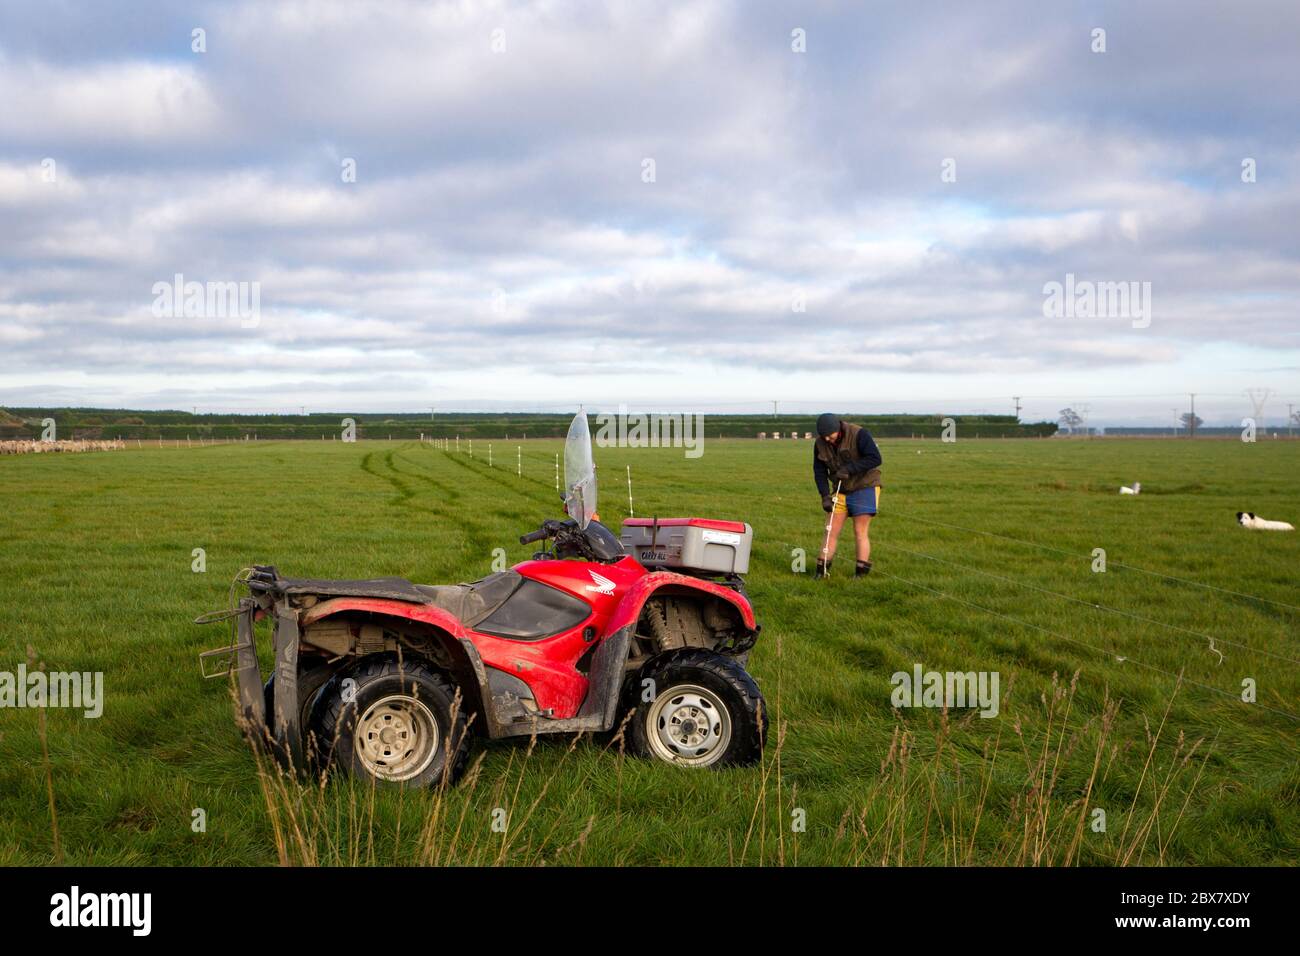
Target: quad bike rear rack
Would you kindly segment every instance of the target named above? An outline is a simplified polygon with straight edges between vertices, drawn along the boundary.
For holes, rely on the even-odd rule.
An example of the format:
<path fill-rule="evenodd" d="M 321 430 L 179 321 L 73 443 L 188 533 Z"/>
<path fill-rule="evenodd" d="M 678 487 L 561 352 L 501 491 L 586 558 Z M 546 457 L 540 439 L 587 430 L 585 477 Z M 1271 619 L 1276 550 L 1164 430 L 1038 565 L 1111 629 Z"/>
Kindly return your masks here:
<path fill-rule="evenodd" d="M 274 590 L 275 569 L 256 566 L 237 575 L 233 585 L 246 584 L 251 592 L 227 609 L 202 615 L 194 620 L 197 625 L 233 620 L 231 644 L 199 654 L 201 676 L 209 679 L 229 676 L 233 672 L 235 679 L 240 723 L 244 731 L 256 745 L 271 753 L 286 767 L 304 767 L 303 746 L 298 703 L 298 673 L 299 629 L 297 613 L 286 596 Z M 267 696 L 257 654 L 255 623 L 268 615 L 273 619 L 272 644 L 274 655 L 271 715 L 267 714 Z"/>

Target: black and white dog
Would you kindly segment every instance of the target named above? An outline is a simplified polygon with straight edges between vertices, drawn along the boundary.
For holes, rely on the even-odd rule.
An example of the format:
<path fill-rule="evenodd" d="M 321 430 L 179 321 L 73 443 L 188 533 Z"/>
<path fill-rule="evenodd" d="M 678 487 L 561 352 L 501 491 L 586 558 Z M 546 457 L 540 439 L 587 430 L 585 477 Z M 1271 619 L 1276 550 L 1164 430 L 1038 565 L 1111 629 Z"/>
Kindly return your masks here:
<path fill-rule="evenodd" d="M 1237 512 L 1238 523 L 1249 529 L 1258 530 L 1290 531 L 1295 530 L 1293 526 L 1287 522 L 1263 519 L 1251 512 Z"/>

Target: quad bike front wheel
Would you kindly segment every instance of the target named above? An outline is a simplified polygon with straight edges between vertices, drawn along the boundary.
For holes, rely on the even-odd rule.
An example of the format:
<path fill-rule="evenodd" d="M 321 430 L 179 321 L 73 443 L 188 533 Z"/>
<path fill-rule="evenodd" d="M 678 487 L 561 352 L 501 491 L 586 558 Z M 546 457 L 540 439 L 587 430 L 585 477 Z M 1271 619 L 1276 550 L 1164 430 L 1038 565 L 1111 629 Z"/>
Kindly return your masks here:
<path fill-rule="evenodd" d="M 765 702 L 753 679 L 735 659 L 697 648 L 669 652 L 648 662 L 629 687 L 630 704 L 636 708 L 629 725 L 630 747 L 636 753 L 680 766 L 699 767 L 754 764 L 760 759 L 767 728 Z"/>
<path fill-rule="evenodd" d="M 336 676 L 321 694 L 320 735 L 326 747 L 332 749 L 334 761 L 356 775 L 399 786 L 436 787 L 446 775 L 452 784 L 463 768 L 469 751 L 468 726 L 462 702 L 456 700 L 455 685 L 443 674 L 418 661 L 406 661 L 401 665 L 390 657 L 363 662 L 357 669 Z"/>

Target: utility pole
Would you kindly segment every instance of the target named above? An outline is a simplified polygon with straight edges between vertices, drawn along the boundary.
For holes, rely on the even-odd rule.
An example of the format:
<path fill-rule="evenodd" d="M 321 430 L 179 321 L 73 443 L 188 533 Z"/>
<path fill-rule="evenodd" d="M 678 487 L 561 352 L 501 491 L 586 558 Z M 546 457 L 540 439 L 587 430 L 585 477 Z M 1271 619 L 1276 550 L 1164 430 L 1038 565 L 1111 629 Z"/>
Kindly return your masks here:
<path fill-rule="evenodd" d="M 1014 396 L 1016 421 L 1019 422 L 1022 408 L 1020 396 Z"/>
<path fill-rule="evenodd" d="M 1288 425 L 1288 437 L 1293 437 L 1293 432 L 1292 427 L 1294 423 L 1295 417 L 1293 409 L 1295 405 L 1292 403 L 1288 403 L 1288 417 L 1287 421 Z"/>
<path fill-rule="evenodd" d="M 772 403 L 773 405 L 773 417 L 776 418 L 778 414 L 777 407 L 778 409 L 778 402 L 774 400 Z"/>
<path fill-rule="evenodd" d="M 1190 416 L 1188 424 L 1189 428 L 1189 437 L 1194 439 L 1196 426 L 1195 403 L 1195 393 L 1189 393 L 1190 397 Z"/>
<path fill-rule="evenodd" d="M 1267 402 L 1273 393 L 1271 388 L 1252 388 L 1245 391 L 1253 406 L 1253 416 L 1257 429 L 1264 430 L 1264 409 Z"/>

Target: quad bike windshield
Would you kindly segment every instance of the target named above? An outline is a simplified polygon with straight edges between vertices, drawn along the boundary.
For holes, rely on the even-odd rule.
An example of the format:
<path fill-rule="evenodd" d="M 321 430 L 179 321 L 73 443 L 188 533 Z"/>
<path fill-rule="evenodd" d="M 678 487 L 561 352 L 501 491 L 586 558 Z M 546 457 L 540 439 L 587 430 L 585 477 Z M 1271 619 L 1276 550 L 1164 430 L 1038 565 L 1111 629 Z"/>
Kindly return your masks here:
<path fill-rule="evenodd" d="M 596 513 L 597 499 L 597 485 L 588 420 L 585 411 L 580 411 L 573 419 L 567 435 L 564 452 L 565 490 L 564 499 L 565 511 L 578 525 L 580 529 L 586 529 Z"/>

